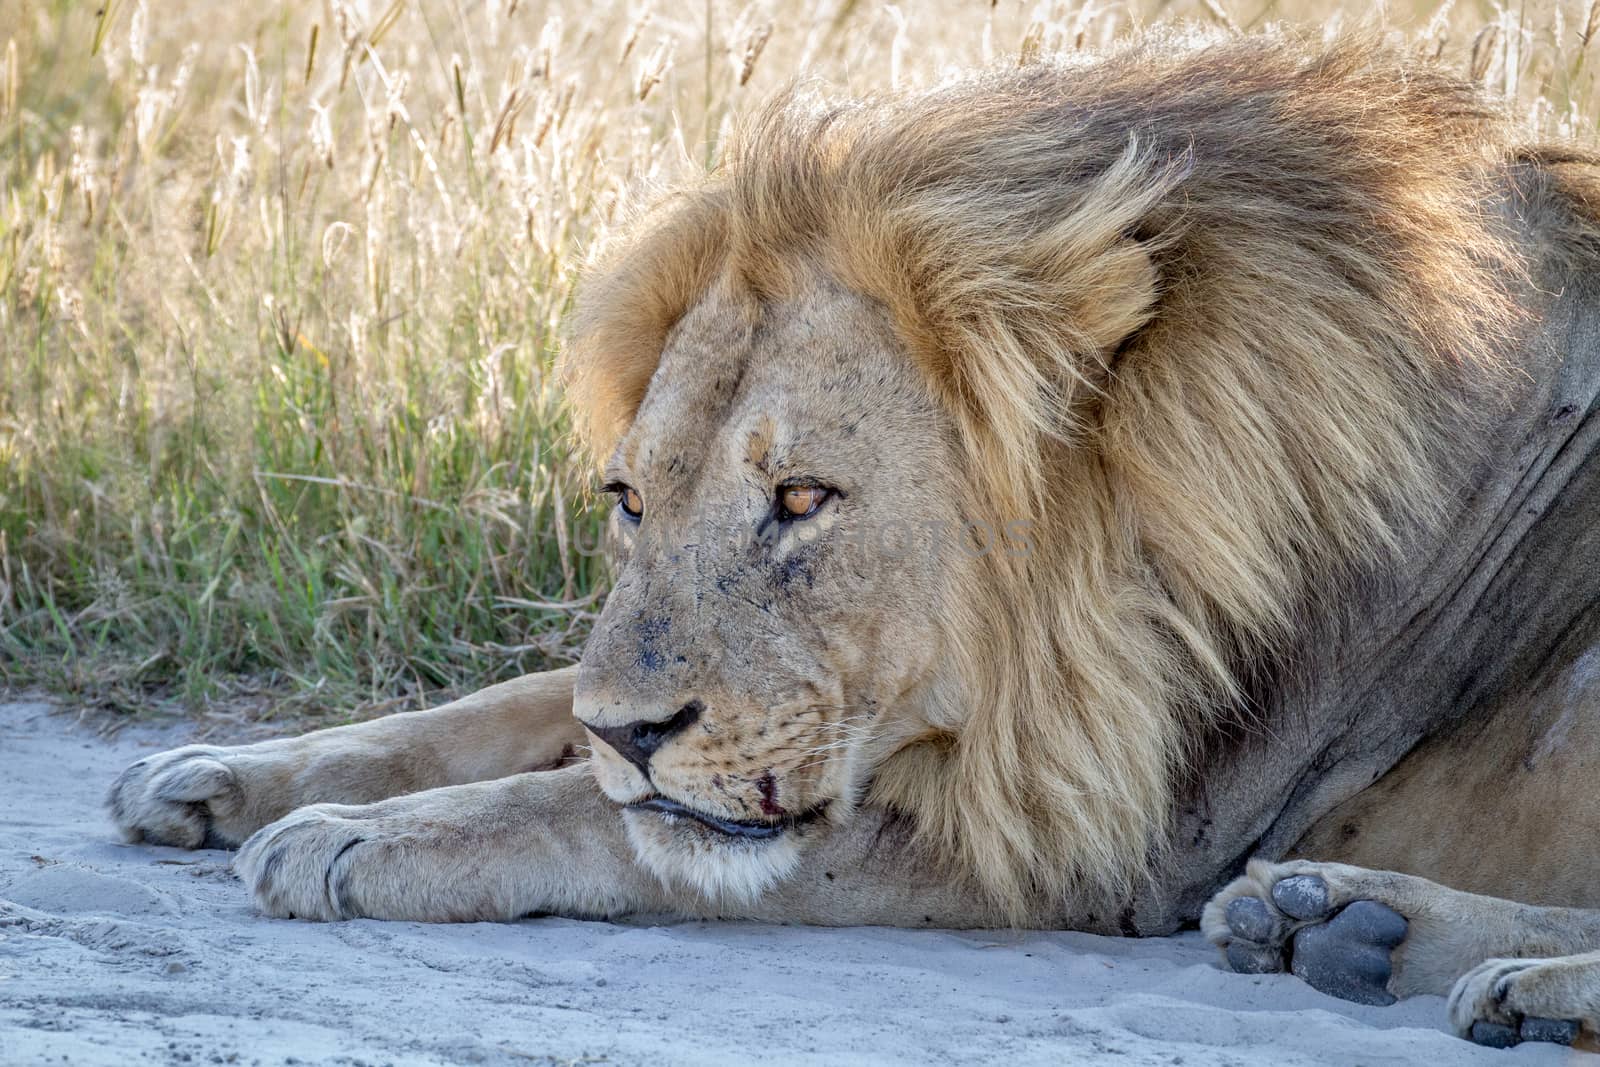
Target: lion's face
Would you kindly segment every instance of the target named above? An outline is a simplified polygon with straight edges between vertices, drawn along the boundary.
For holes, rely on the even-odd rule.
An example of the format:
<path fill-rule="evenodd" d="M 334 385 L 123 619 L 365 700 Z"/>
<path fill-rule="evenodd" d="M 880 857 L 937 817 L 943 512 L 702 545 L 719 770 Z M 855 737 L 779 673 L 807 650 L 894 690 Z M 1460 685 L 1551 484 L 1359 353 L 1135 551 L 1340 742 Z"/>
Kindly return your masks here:
<path fill-rule="evenodd" d="M 927 389 L 900 352 L 880 311 L 842 290 L 823 286 L 804 299 L 764 307 L 757 325 L 740 306 L 709 296 L 675 327 L 633 425 L 605 466 L 604 477 L 617 499 L 612 520 L 618 577 L 582 659 L 574 711 L 592 732 L 595 774 L 607 794 L 623 805 L 631 838 L 642 859 L 659 873 L 715 893 L 754 894 L 790 867 L 804 839 L 845 816 L 876 753 L 897 742 L 896 708 L 929 674 L 938 654 L 937 628 L 952 574 L 967 558 L 945 531 L 961 524 L 942 509 L 959 498 L 948 428 Z"/>

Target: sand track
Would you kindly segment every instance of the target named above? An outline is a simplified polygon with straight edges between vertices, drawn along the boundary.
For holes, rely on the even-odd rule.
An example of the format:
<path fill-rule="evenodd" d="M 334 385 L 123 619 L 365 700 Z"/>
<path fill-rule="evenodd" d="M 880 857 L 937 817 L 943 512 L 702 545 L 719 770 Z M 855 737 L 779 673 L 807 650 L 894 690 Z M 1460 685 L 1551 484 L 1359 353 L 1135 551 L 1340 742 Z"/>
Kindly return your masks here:
<path fill-rule="evenodd" d="M 0 704 L 0 1063 L 164 1063 L 512 1064 L 586 1062 L 623 1064 L 812 1063 L 1049 1063 L 1103 1059 L 1120 1064 L 1471 1063 L 1572 1063 L 1571 1054 L 1547 1045 L 1500 1053 L 1476 1048 L 1445 1034 L 1443 1001 L 1424 997 L 1387 1009 L 1363 1008 L 1324 997 L 1288 976 L 1254 978 L 1223 973 L 1198 935 L 1136 941 L 1080 935 L 797 928 L 742 924 L 618 925 L 547 919 L 503 925 L 434 926 L 363 921 L 326 925 L 268 920 L 254 914 L 225 853 L 128 846 L 118 843 L 99 805 L 114 774 L 139 756 L 186 740 L 181 727 L 132 729 L 109 742 L 40 704 Z"/>

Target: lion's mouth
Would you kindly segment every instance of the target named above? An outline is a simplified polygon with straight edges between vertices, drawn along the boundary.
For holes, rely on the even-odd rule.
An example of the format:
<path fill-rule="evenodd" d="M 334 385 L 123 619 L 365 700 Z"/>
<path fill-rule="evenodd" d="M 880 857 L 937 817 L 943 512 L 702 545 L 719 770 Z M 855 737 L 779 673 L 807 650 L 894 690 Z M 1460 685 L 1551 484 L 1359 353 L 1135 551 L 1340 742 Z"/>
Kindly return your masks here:
<path fill-rule="evenodd" d="M 664 815 L 687 818 L 705 827 L 731 837 L 750 840 L 777 838 L 788 831 L 811 822 L 820 817 L 825 805 L 819 805 L 798 814 L 787 815 L 775 820 L 739 820 L 725 818 L 695 809 L 665 797 L 659 795 L 628 804 L 628 808 L 654 811 Z"/>

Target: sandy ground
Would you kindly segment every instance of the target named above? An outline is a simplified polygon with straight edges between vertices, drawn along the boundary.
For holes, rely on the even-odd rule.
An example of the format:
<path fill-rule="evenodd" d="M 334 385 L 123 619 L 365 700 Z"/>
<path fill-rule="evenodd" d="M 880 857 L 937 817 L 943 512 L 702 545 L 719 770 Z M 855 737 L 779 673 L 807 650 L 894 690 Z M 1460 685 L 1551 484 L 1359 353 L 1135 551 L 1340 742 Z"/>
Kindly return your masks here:
<path fill-rule="evenodd" d="M 263 919 L 254 913 L 224 854 L 121 845 L 100 809 L 103 792 L 118 770 L 144 753 L 186 740 L 181 727 L 126 729 L 113 742 L 41 704 L 0 704 L 0 1064 L 49 1063 L 631 1064 L 810 1063 L 1059 1063 L 1098 1060 L 1130 1065 L 1514 1063 L 1600 1063 L 1545 1045 L 1492 1053 L 1446 1034 L 1442 1000 L 1422 997 L 1388 1009 L 1363 1008 L 1327 998 L 1287 976 L 1249 977 L 1224 973 L 1198 935 L 1130 941 L 1064 933 L 983 933 L 782 927 L 741 924 L 620 925 L 545 919 L 506 925 L 435 926 L 362 920 L 329 925 Z"/>

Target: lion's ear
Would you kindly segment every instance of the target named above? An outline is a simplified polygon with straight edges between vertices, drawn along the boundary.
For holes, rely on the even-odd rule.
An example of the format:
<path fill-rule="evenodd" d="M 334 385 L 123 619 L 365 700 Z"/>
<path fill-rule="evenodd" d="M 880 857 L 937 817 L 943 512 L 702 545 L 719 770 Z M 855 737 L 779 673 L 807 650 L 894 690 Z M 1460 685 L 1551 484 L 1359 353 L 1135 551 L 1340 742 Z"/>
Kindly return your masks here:
<path fill-rule="evenodd" d="M 1068 184 L 1055 175 L 997 191 L 977 208 L 969 197 L 958 215 L 940 190 L 909 196 L 895 213 L 865 212 L 844 222 L 856 230 L 854 241 L 842 228 L 833 235 L 839 270 L 848 284 L 885 302 L 914 356 L 963 425 L 969 442 L 1038 485 L 1043 439 L 1070 437 L 1086 426 L 1089 403 L 1104 390 L 1115 351 L 1154 318 L 1162 288 L 1157 258 L 1167 247 L 1163 202 L 1188 173 L 1188 160 L 1156 160 L 1131 142 L 1122 156 L 1090 179 Z"/>
<path fill-rule="evenodd" d="M 1067 360 L 1066 372 L 1092 379 L 1098 385 L 1109 356 L 1152 320 L 1160 293 L 1159 274 L 1153 252 L 1158 243 L 1125 236 L 1102 245 L 1088 255 L 1070 240 L 1046 239 L 1036 253 L 1045 260 L 1038 272 L 1061 297 L 1060 307 L 1051 311 L 1062 319 L 1061 326 L 1075 331 L 1074 356 L 1059 352 L 1055 358 Z"/>
<path fill-rule="evenodd" d="M 659 362 L 669 332 L 711 283 L 725 252 L 726 213 L 714 188 L 704 188 L 666 201 L 645 216 L 621 246 L 609 250 L 583 278 L 557 370 L 579 443 L 597 463 L 605 461 L 632 423 Z"/>

